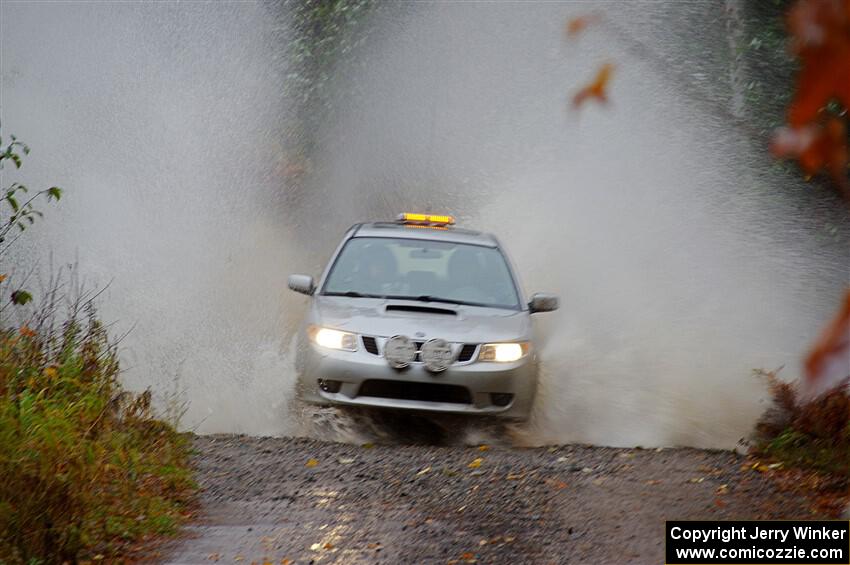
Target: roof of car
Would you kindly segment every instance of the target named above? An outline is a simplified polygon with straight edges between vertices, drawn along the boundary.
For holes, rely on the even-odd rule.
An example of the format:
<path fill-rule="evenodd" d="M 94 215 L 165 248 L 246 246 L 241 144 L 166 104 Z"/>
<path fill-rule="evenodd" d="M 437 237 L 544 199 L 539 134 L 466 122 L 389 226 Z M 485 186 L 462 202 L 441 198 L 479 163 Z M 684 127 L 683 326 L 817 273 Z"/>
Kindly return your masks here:
<path fill-rule="evenodd" d="M 355 225 L 351 237 L 387 237 L 445 241 L 493 247 L 498 247 L 498 242 L 495 237 L 488 233 L 453 227 L 435 227 L 403 224 L 398 222 L 375 222 Z"/>

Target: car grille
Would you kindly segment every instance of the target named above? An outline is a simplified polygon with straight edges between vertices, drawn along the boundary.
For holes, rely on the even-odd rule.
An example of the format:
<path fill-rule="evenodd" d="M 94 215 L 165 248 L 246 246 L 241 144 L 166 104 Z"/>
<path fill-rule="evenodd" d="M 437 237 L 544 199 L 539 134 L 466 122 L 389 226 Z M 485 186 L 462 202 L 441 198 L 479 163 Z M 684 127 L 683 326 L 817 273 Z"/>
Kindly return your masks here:
<path fill-rule="evenodd" d="M 363 396 L 431 402 L 440 402 L 462 404 L 471 404 L 472 400 L 469 390 L 462 386 L 442 384 L 412 382 L 388 380 L 373 380 L 364 380 L 359 389 L 358 396 Z"/>
<path fill-rule="evenodd" d="M 458 355 L 457 360 L 459 362 L 465 362 L 471 360 L 477 348 L 477 344 L 464 344 L 461 349 Z"/>
<path fill-rule="evenodd" d="M 469 343 L 461 345 L 456 362 L 467 362 L 472 360 L 477 349 L 478 345 Z M 375 337 L 369 336 L 361 336 L 361 340 L 366 351 L 373 355 L 380 355 L 378 341 Z M 418 363 L 422 362 L 419 351 L 420 351 L 425 342 L 421 341 L 414 341 L 417 352 L 414 358 L 413 362 Z"/>
<path fill-rule="evenodd" d="M 363 336 L 362 340 L 365 350 L 374 355 L 378 355 L 379 353 L 377 342 L 375 338 L 367 336 Z"/>

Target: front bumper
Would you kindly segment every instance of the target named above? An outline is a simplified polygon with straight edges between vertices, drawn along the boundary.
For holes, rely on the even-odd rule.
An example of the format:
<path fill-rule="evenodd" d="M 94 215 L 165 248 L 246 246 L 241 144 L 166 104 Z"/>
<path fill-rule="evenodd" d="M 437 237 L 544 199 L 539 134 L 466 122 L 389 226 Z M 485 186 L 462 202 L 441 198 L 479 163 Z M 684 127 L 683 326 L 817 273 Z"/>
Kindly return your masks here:
<path fill-rule="evenodd" d="M 525 419 L 529 416 L 537 385 L 537 373 L 533 353 L 514 363 L 475 362 L 455 363 L 445 371 L 435 374 L 427 371 L 421 363 L 414 363 L 405 369 L 397 370 L 390 367 L 382 356 L 370 353 L 360 346 L 356 352 L 330 350 L 306 342 L 298 351 L 298 395 L 305 402 L 325 405 L 336 404 L 430 412 L 495 416 L 513 419 Z M 320 388 L 321 381 L 334 382 L 333 392 Z M 423 391 L 429 393 L 415 398 L 417 394 L 410 391 Z M 402 389 L 405 394 L 395 394 Z M 442 391 L 453 392 L 444 395 Z"/>

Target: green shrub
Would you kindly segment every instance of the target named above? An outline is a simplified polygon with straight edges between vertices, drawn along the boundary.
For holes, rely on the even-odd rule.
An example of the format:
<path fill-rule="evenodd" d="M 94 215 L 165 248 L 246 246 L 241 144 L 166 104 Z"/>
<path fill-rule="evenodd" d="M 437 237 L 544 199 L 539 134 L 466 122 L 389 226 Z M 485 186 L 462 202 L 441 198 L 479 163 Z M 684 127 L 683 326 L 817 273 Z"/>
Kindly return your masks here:
<path fill-rule="evenodd" d="M 43 315 L 38 323 L 0 330 L 0 522 L 0 562 L 58 562 L 119 555 L 130 542 L 149 534 L 171 533 L 179 523 L 194 486 L 187 464 L 188 442 L 169 425 L 155 419 L 151 413 L 149 392 L 133 395 L 123 391 L 116 380 L 119 370 L 116 349 L 89 304 L 82 315 L 75 309 L 67 321 L 54 330 Z"/>

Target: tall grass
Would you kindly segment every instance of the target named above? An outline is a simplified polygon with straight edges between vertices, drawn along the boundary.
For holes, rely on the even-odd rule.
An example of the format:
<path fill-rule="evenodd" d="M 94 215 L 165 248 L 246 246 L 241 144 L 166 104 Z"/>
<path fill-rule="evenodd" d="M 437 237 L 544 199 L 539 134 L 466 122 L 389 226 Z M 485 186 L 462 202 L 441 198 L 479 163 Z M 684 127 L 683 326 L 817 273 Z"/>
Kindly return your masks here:
<path fill-rule="evenodd" d="M 62 322 L 56 323 L 55 291 L 43 308 L 24 323 L 0 326 L 0 563 L 70 562 L 119 556 L 132 543 L 148 535 L 174 532 L 194 488 L 187 462 L 188 442 L 171 427 L 151 414 L 150 393 L 133 395 L 122 390 L 116 378 L 120 370 L 115 346 L 89 300 L 74 303 Z"/>

